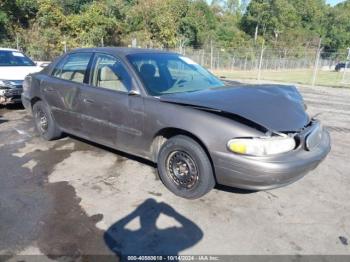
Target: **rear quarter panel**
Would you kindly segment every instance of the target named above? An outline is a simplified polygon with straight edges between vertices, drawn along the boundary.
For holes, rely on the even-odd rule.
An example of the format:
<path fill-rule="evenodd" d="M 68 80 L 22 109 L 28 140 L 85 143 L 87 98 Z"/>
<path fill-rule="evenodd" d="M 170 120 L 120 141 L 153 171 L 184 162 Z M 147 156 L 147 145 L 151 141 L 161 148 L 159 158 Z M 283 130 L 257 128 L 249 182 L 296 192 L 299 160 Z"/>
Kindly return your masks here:
<path fill-rule="evenodd" d="M 22 97 L 29 103 L 27 104 L 23 103 L 26 107 L 27 110 L 31 112 L 31 101 L 36 98 L 40 98 L 41 99 L 42 95 L 41 97 L 40 85 L 43 74 L 40 72 L 41 73 L 36 73 L 28 75 L 24 80 Z"/>

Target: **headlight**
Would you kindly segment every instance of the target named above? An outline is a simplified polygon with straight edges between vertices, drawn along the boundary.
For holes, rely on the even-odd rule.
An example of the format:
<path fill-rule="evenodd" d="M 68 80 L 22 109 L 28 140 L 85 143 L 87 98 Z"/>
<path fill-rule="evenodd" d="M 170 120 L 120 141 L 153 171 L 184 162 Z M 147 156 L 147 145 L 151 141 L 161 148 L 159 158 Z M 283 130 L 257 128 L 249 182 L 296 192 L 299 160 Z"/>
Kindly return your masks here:
<path fill-rule="evenodd" d="M 228 149 L 233 152 L 239 154 L 259 156 L 263 156 L 277 154 L 287 152 L 292 150 L 296 147 L 296 143 L 293 137 L 286 136 L 284 137 L 273 137 L 249 138 L 245 138 L 233 139 L 228 142 Z"/>

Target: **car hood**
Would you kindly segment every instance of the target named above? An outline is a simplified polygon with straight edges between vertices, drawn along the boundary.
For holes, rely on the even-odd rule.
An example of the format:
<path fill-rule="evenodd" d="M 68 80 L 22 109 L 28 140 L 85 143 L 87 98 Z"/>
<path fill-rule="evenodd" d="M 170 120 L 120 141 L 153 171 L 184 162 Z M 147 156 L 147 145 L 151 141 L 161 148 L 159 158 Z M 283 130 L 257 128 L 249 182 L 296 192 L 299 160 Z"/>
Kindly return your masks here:
<path fill-rule="evenodd" d="M 201 91 L 184 93 L 168 94 L 160 96 L 160 101 L 211 109 L 226 113 L 237 115 L 251 121 L 272 131 L 286 132 L 293 131 L 299 131 L 309 123 L 309 118 L 305 110 L 303 99 L 300 94 L 294 86 L 270 85 L 262 85 L 250 86 L 228 87 L 217 89 L 212 89 Z"/>
<path fill-rule="evenodd" d="M 0 80 L 24 80 L 24 79 L 27 75 L 31 73 L 35 73 L 40 71 L 44 68 L 42 68 L 38 66 L 0 66 Z"/>

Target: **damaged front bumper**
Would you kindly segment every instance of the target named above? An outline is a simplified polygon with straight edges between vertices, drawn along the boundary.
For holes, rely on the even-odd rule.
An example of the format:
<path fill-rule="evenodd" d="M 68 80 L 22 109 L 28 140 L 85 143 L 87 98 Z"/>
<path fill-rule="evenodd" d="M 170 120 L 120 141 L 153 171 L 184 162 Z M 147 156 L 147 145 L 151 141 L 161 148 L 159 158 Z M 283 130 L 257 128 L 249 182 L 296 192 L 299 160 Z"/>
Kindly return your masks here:
<path fill-rule="evenodd" d="M 220 184 L 250 190 L 266 190 L 287 185 L 301 178 L 310 171 L 316 168 L 319 164 L 327 155 L 330 151 L 331 147 L 331 142 L 329 132 L 322 129 L 320 143 L 313 145 L 311 149 L 308 142 L 312 142 L 313 130 L 312 126 L 310 129 L 299 135 L 299 146 L 294 150 L 290 152 L 277 155 L 267 156 L 262 157 L 246 156 L 239 155 L 228 152 L 212 152 L 212 158 L 215 170 L 217 182 Z"/>
<path fill-rule="evenodd" d="M 4 105 L 21 103 L 21 99 L 22 89 L 20 88 L 15 88 L 11 89 L 0 89 L 0 105 Z"/>

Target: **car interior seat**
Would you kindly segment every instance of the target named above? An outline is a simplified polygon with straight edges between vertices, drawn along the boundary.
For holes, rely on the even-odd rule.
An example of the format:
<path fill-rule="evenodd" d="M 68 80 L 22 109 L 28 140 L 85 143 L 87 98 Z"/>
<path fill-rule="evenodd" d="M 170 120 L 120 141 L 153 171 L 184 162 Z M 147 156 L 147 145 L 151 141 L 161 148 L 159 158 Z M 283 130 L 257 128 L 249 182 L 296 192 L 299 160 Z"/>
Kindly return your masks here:
<path fill-rule="evenodd" d="M 151 80 L 155 78 L 156 70 L 155 66 L 151 64 L 142 64 L 142 66 L 140 68 L 140 73 L 143 79 L 144 78 L 146 80 Z"/>
<path fill-rule="evenodd" d="M 157 77 L 156 74 L 157 71 L 155 66 L 151 64 L 142 64 L 139 71 L 142 79 L 148 87 L 149 87 L 154 90 L 163 91 L 167 86 L 167 85 L 161 77 L 162 76 Z"/>
<path fill-rule="evenodd" d="M 127 92 L 127 89 L 124 85 L 121 80 L 116 74 L 113 69 L 110 65 L 105 65 L 99 69 L 97 81 L 96 86 L 101 87 L 108 89 L 120 91 Z"/>
<path fill-rule="evenodd" d="M 73 71 L 72 78 L 71 80 L 75 82 L 82 83 L 84 82 L 84 73 L 77 71 L 75 71 L 74 73 Z"/>
<path fill-rule="evenodd" d="M 73 82 L 83 83 L 84 79 L 84 74 L 82 72 L 76 71 L 66 71 L 61 73 L 61 78 L 66 80 L 75 81 Z"/>
<path fill-rule="evenodd" d="M 72 78 L 73 72 L 71 71 L 64 71 L 66 72 L 62 72 L 60 77 L 66 80 L 71 80 Z"/>

